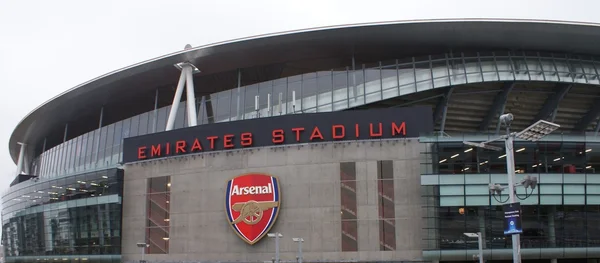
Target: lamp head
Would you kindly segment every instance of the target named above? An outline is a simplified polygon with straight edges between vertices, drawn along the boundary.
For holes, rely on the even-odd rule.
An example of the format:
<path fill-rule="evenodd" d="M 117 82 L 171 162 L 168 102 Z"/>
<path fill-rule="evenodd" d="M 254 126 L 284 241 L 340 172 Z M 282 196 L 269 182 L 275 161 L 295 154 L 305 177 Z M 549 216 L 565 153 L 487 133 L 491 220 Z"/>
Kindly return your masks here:
<path fill-rule="evenodd" d="M 499 117 L 499 121 L 505 125 L 506 126 L 510 126 L 513 120 L 514 120 L 514 116 L 510 113 L 506 113 L 508 114 L 503 114 Z"/>

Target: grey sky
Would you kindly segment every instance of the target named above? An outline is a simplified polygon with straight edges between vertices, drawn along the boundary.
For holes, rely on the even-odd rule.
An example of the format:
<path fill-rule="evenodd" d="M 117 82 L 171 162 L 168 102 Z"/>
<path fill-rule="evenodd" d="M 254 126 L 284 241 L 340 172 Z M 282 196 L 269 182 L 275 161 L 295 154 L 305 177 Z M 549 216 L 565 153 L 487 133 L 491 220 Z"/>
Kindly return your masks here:
<path fill-rule="evenodd" d="M 183 49 L 185 44 L 196 46 L 253 35 L 320 26 L 354 23 L 399 20 L 441 18 L 518 18 L 564 20 L 588 22 L 600 22 L 596 12 L 600 9 L 600 1 L 588 0 L 503 0 L 499 1 L 469 0 L 436 1 L 428 0 L 365 0 L 305 0 L 301 1 L 269 0 L 238 1 L 226 0 L 167 1 L 145 0 L 96 1 L 66 0 L 0 0 L 0 87 L 3 93 L 0 99 L 0 168 L 0 190 L 5 190 L 13 179 L 16 168 L 8 154 L 8 140 L 14 128 L 23 117 L 37 106 L 62 92 L 90 79 L 114 70 L 148 59 Z"/>

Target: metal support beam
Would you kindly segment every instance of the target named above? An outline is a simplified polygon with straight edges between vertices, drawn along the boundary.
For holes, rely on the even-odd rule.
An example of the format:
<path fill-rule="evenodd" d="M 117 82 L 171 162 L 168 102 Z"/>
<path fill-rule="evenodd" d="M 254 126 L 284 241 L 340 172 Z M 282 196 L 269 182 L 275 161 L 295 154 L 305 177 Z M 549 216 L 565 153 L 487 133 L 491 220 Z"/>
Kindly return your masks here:
<path fill-rule="evenodd" d="M 100 115 L 99 119 L 99 123 L 98 128 L 99 130 L 102 126 L 103 122 L 103 111 L 104 107 L 101 107 Z"/>
<path fill-rule="evenodd" d="M 534 122 L 538 120 L 547 120 L 552 121 L 555 119 L 558 108 L 560 102 L 569 91 L 573 84 L 564 84 L 560 83 L 562 84 L 558 84 L 558 90 L 552 95 L 547 98 L 545 104 L 539 112 L 534 119 Z"/>
<path fill-rule="evenodd" d="M 172 105 L 167 122 L 166 128 L 165 130 L 167 131 L 172 130 L 175 122 L 177 112 L 185 84 L 186 76 L 186 71 L 182 70 L 180 76 L 176 90 Z"/>
<path fill-rule="evenodd" d="M 63 143 L 66 142 L 67 137 L 68 133 L 68 123 L 66 123 L 65 126 L 64 134 L 63 139 Z"/>
<path fill-rule="evenodd" d="M 600 113 L 600 98 L 599 98 L 597 99 L 596 99 L 590 110 L 585 114 L 575 126 L 575 130 L 584 131 L 586 131 L 587 127 L 595 120 L 599 117 Z"/>
<path fill-rule="evenodd" d="M 24 154 L 23 157 L 22 172 L 27 175 L 31 174 L 30 169 L 30 163 L 29 158 L 27 154 Z"/>
<path fill-rule="evenodd" d="M 514 86 L 516 82 L 506 82 L 501 92 L 497 94 L 492 105 L 487 114 L 480 125 L 479 130 L 482 131 L 487 131 L 492 120 L 497 120 L 498 116 L 499 116 L 504 112 L 509 93 L 510 93 Z"/>
<path fill-rule="evenodd" d="M 448 104 L 451 95 L 454 89 L 454 87 L 450 87 L 446 92 L 442 98 L 438 101 L 434 114 L 433 118 L 434 120 L 434 127 L 440 120 L 441 122 L 440 127 L 440 131 L 443 132 L 445 127 L 446 116 L 447 112 Z"/>
<path fill-rule="evenodd" d="M 42 149 L 42 153 L 44 153 L 46 151 L 46 147 L 47 139 L 45 136 L 43 143 Z"/>
<path fill-rule="evenodd" d="M 19 155 L 17 161 L 17 169 L 16 174 L 17 176 L 22 173 L 23 169 L 24 157 L 26 148 L 26 144 L 24 143 L 17 143 L 21 146 L 20 148 Z"/>
<path fill-rule="evenodd" d="M 188 126 L 197 126 L 197 120 L 196 105 L 195 92 L 193 78 L 193 68 L 189 65 L 185 65 L 182 71 L 186 71 L 186 92 L 188 113 Z"/>

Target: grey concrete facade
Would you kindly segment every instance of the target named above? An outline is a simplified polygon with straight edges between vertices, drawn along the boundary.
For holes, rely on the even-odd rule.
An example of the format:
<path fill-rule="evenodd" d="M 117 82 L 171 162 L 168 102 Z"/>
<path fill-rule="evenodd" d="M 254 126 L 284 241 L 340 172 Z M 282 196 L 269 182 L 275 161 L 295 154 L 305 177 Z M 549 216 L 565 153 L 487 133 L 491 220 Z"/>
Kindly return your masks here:
<path fill-rule="evenodd" d="M 281 232 L 284 236 L 280 243 L 281 261 L 296 261 L 297 244 L 292 241 L 292 237 L 304 237 L 303 253 L 305 261 L 324 261 L 363 260 L 367 261 L 392 260 L 419 261 L 422 256 L 421 250 L 423 221 L 421 208 L 420 165 L 420 154 L 426 148 L 415 138 L 394 140 L 335 143 L 323 143 L 240 150 L 166 159 L 126 165 L 124 178 L 122 252 L 124 262 L 141 259 L 141 252 L 136 243 L 145 241 L 146 216 L 145 211 L 147 178 L 171 175 L 170 254 L 146 254 L 145 259 L 149 261 L 234 261 L 258 262 L 270 261 L 274 255 L 275 242 L 267 237 L 253 246 L 248 245 L 237 236 L 228 224 L 225 212 L 225 193 L 226 181 L 241 174 L 252 172 L 267 173 L 278 177 L 281 185 L 281 212 L 271 232 Z M 395 189 L 396 251 L 380 251 L 378 213 L 377 160 L 393 160 Z M 356 162 L 358 215 L 358 252 L 341 252 L 340 162 Z"/>

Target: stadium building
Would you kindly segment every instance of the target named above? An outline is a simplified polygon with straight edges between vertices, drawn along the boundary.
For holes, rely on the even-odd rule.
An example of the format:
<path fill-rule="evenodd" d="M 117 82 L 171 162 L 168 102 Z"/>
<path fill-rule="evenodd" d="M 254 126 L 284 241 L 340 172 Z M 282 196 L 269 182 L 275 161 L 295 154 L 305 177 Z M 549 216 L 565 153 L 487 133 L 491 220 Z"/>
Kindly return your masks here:
<path fill-rule="evenodd" d="M 487 262 L 511 262 L 514 243 L 524 262 L 597 262 L 600 257 L 600 79 L 600 25 L 570 22 L 519 20 L 466 20 L 405 21 L 341 26 L 272 34 L 186 49 L 108 73 L 62 93 L 33 110 L 14 129 L 8 147 L 18 171 L 9 189 L 2 195 L 2 243 L 6 262 L 244 262 L 472 262 L 480 247 Z M 527 138 L 523 135 L 540 119 L 561 127 L 542 138 Z M 514 171 L 517 203 L 511 203 L 506 185 Z M 503 137 L 509 125 L 515 141 L 505 150 Z M 502 113 L 512 113 L 513 121 L 499 121 Z M 512 221 L 505 219 L 512 211 L 518 216 Z"/>

